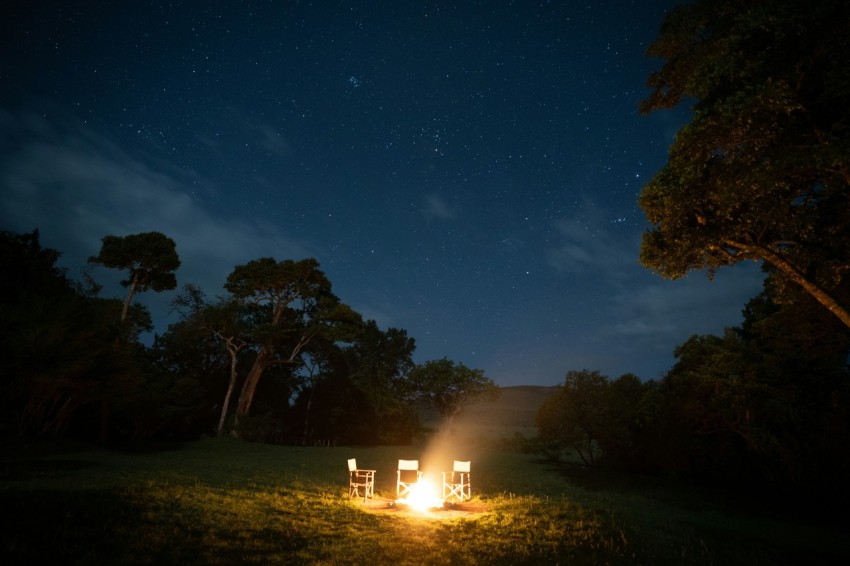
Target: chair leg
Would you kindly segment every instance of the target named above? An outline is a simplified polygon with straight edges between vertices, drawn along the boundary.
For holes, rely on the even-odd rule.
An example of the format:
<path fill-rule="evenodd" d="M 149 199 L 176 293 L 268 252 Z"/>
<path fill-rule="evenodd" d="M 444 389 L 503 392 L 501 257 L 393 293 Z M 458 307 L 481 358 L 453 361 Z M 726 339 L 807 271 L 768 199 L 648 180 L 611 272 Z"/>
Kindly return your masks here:
<path fill-rule="evenodd" d="M 349 494 L 349 498 L 360 497 L 361 495 L 361 487 L 363 492 L 362 495 L 364 502 L 365 502 L 367 498 L 374 498 L 374 488 L 373 484 L 369 483 L 356 483 L 350 485 Z"/>

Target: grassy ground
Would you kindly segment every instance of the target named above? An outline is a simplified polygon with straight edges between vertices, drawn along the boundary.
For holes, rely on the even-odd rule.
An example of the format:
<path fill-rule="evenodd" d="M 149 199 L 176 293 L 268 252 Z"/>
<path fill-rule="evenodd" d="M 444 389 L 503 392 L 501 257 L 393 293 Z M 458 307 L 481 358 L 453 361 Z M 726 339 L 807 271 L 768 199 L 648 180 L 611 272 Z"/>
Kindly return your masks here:
<path fill-rule="evenodd" d="M 473 442 L 455 430 L 426 445 L 366 448 L 344 447 L 305 448 L 250 444 L 227 438 L 203 440 L 174 450 L 151 453 L 122 453 L 88 450 L 61 453 L 7 452 L 0 466 L 0 507 L 5 527 L 0 530 L 0 564 L 182 564 L 727 564 L 850 564 L 850 553 L 843 532 L 740 513 L 698 496 L 657 497 L 657 491 L 640 489 L 585 489 L 537 457 L 492 449 L 486 437 Z M 397 459 L 420 459 L 428 474 L 444 468 L 455 458 L 472 460 L 475 513 L 391 513 L 348 498 L 346 459 L 355 457 L 361 467 L 376 468 L 378 500 L 394 499 Z"/>

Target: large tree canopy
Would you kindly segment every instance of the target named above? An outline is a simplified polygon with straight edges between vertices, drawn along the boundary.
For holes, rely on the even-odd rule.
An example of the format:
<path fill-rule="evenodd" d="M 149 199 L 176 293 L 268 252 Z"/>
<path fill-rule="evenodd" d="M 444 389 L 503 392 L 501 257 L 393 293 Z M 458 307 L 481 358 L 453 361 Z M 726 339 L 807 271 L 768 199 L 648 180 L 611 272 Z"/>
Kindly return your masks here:
<path fill-rule="evenodd" d="M 119 329 L 113 324 L 120 301 L 97 299 L 67 277 L 65 271 L 55 266 L 61 254 L 56 250 L 41 247 L 38 230 L 27 235 L 0 231 L 0 264 L 4 265 L 0 279 L 0 417 L 0 433 L 17 429 L 18 434 L 64 434 L 81 413 L 97 403 L 128 402 L 139 392 L 133 357 L 137 350 L 131 341 L 116 342 Z M 131 316 L 135 325 L 141 317 Z"/>
<path fill-rule="evenodd" d="M 341 302 L 331 291 L 331 283 L 319 267 L 319 263 L 314 259 L 276 261 L 272 258 L 260 258 L 236 267 L 228 277 L 225 287 L 237 300 L 255 307 L 250 337 L 257 354 L 242 389 L 238 403 L 237 415 L 248 415 L 257 385 L 265 369 L 274 364 L 295 364 L 306 347 L 320 335 L 332 341 L 347 341 L 362 322 L 360 315 Z"/>
<path fill-rule="evenodd" d="M 389 416 L 403 410 L 406 406 L 405 391 L 405 378 L 414 366 L 412 358 L 415 347 L 415 340 L 407 336 L 407 332 L 402 329 L 392 328 L 382 331 L 374 320 L 366 320 L 356 339 L 346 351 L 352 379 L 370 401 L 377 414 Z"/>
<path fill-rule="evenodd" d="M 644 113 L 693 101 L 693 120 L 678 133 L 667 164 L 645 187 L 638 201 L 653 226 L 644 234 L 640 262 L 666 278 L 679 278 L 690 270 L 707 269 L 710 276 L 719 268 L 745 260 L 760 260 L 772 266 L 771 277 L 798 284 L 850 328 L 848 307 L 850 255 L 850 2 L 843 0 L 783 0 L 744 2 L 737 0 L 703 0 L 674 9 L 664 21 L 659 37 L 647 51 L 666 60 L 662 68 L 648 79 L 653 92 L 641 107 Z"/>
<path fill-rule="evenodd" d="M 89 262 L 99 264 L 107 267 L 128 271 L 128 277 L 121 281 L 122 285 L 129 288 L 124 303 L 121 319 L 125 321 L 133 294 L 151 289 L 157 292 L 174 289 L 177 284 L 174 272 L 181 264 L 176 249 L 175 241 L 159 232 L 148 232 L 123 237 L 108 235 L 102 239 L 102 246 L 98 255 L 89 258 Z"/>

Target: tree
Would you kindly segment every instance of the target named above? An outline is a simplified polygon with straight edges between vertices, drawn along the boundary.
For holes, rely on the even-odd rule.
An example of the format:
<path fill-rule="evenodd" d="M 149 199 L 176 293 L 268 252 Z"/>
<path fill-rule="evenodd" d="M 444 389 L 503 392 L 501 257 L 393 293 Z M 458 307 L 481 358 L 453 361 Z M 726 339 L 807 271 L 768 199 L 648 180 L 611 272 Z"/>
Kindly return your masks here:
<path fill-rule="evenodd" d="M 121 317 L 122 322 L 126 319 L 132 298 L 136 292 L 143 292 L 149 289 L 159 292 L 176 288 L 177 283 L 174 273 L 181 263 L 177 254 L 175 242 L 170 238 L 159 232 L 148 232 L 122 237 L 107 235 L 102 240 L 102 246 L 98 255 L 89 258 L 90 263 L 99 264 L 109 268 L 124 270 L 128 272 L 127 278 L 121 281 L 121 285 L 128 288 L 128 293 L 124 301 Z"/>
<path fill-rule="evenodd" d="M 254 362 L 243 384 L 237 406 L 237 418 L 249 414 L 256 388 L 266 368 L 274 364 L 298 364 L 300 354 L 309 343 L 321 334 L 332 336 L 336 339 L 349 339 L 347 332 L 360 323 L 360 316 L 343 303 L 331 292 L 331 284 L 314 259 L 276 261 L 272 258 L 261 258 L 236 267 L 228 277 L 224 288 L 253 309 L 253 321 L 250 336 L 256 351 Z"/>
<path fill-rule="evenodd" d="M 759 452 L 759 457 L 768 462 L 763 467 L 772 471 L 772 482 L 787 485 L 804 498 L 813 500 L 823 498 L 813 495 L 812 491 L 821 491 L 837 502 L 841 493 L 847 498 L 846 476 L 850 468 L 850 456 L 845 448 L 850 434 L 850 422 L 846 417 L 850 387 L 850 330 L 820 306 L 811 296 L 799 292 L 800 297 L 792 303 L 775 303 L 776 291 L 767 281 L 764 291 L 748 303 L 740 336 L 750 347 L 749 361 L 758 364 L 759 378 L 771 395 L 762 397 L 761 406 L 754 414 L 761 428 L 769 432 L 774 441 Z"/>
<path fill-rule="evenodd" d="M 303 423 L 301 442 L 330 441 L 363 444 L 402 444 L 410 442 L 415 432 L 418 418 L 405 378 L 413 364 L 411 357 L 416 343 L 404 330 L 392 328 L 382 331 L 373 319 L 360 324 L 348 345 L 334 344 L 324 337 L 312 341 L 304 351 L 304 367 L 308 374 L 293 406 Z"/>
<path fill-rule="evenodd" d="M 579 371 L 572 370 L 567 373 L 563 386 L 542 404 L 536 417 L 537 424 L 541 439 L 550 449 L 559 449 L 575 450 L 586 466 L 596 466 L 599 449 L 598 443 L 608 426 L 609 416 L 609 398 L 610 384 L 607 377 L 596 371 L 583 370 Z"/>
<path fill-rule="evenodd" d="M 247 322 L 242 304 L 233 297 L 221 298 L 214 304 L 207 303 L 202 290 L 193 284 L 186 284 L 182 293 L 176 297 L 172 304 L 180 311 L 183 318 L 187 323 L 212 335 L 227 352 L 229 359 L 229 377 L 217 427 L 217 434 L 222 434 L 232 395 L 236 387 L 238 376 L 237 364 L 239 355 L 247 345 Z"/>
<path fill-rule="evenodd" d="M 406 379 L 414 365 L 412 358 L 415 348 L 415 340 L 407 336 L 407 332 L 403 329 L 389 328 L 385 331 L 380 330 L 374 320 L 368 320 L 363 326 L 351 346 L 345 350 L 352 381 L 362 392 L 370 407 L 372 427 L 377 433 L 376 441 L 390 443 L 399 443 L 411 440 L 417 424 L 417 415 L 411 401 Z"/>
<path fill-rule="evenodd" d="M 847 277 L 850 254 L 850 41 L 850 4 L 844 0 L 741 2 L 737 0 L 702 0 L 672 10 L 664 20 L 659 38 L 649 47 L 648 55 L 665 58 L 664 66 L 647 81 L 653 92 L 641 106 L 644 113 L 695 101 L 693 120 L 678 133 L 667 164 L 644 188 L 638 201 L 653 226 L 643 236 L 640 261 L 667 279 L 682 277 L 690 270 L 707 269 L 710 277 L 721 267 L 747 260 L 763 261 L 775 268 L 771 276 L 797 284 L 850 328 L 850 284 Z"/>
<path fill-rule="evenodd" d="M 610 383 L 607 393 L 607 418 L 600 430 L 598 442 L 607 463 L 620 469 L 639 470 L 644 466 L 645 454 L 639 448 L 644 430 L 645 422 L 648 417 L 643 400 L 650 386 L 643 384 L 635 374 L 626 373 Z"/>
<path fill-rule="evenodd" d="M 190 383 L 202 395 L 202 399 L 179 401 L 181 407 L 192 405 L 193 413 L 181 416 L 181 435 L 196 431 L 198 435 L 206 435 L 216 429 L 216 422 L 222 411 L 222 401 L 228 381 L 228 370 L 230 366 L 230 358 L 217 337 L 208 329 L 198 326 L 195 320 L 189 319 L 170 324 L 164 333 L 155 335 L 152 345 L 148 350 L 148 356 L 151 360 L 150 374 L 162 376 L 161 381 L 170 380 L 188 393 Z M 177 432 L 174 427 L 168 425 L 168 433 Z"/>
<path fill-rule="evenodd" d="M 460 363 L 455 363 L 445 358 L 429 361 L 412 369 L 409 376 L 409 381 L 414 392 L 415 398 L 429 406 L 436 408 L 442 417 L 449 423 L 469 405 L 479 400 L 497 398 L 500 392 L 498 386 L 479 369 L 471 369 Z"/>
<path fill-rule="evenodd" d="M 0 431 L 17 428 L 18 434 L 64 434 L 85 408 L 99 401 L 106 403 L 132 396 L 139 381 L 135 369 L 136 344 L 117 340 L 119 330 L 114 322 L 120 305 L 119 301 L 98 299 L 83 292 L 55 264 L 61 255 L 58 251 L 41 247 L 38 230 L 20 235 L 0 231 L 0 258 L 3 268 L 0 278 L 0 376 Z"/>

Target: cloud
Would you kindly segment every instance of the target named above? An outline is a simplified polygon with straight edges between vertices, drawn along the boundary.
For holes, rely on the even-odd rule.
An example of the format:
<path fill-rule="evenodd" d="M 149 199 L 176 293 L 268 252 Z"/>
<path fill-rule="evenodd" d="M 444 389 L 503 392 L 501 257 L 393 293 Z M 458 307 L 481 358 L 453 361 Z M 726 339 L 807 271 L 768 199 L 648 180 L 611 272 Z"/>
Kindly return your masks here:
<path fill-rule="evenodd" d="M 732 268 L 718 273 L 712 282 L 701 272 L 677 281 L 664 280 L 646 271 L 635 270 L 628 280 L 617 282 L 601 279 L 592 299 L 579 299 L 551 308 L 558 312 L 570 312 L 570 316 L 561 319 L 549 335 L 519 334 L 511 344 L 501 350 L 511 354 L 501 359 L 487 360 L 494 377 L 505 383 L 521 382 L 525 373 L 550 377 L 538 379 L 546 384 L 559 383 L 568 370 L 596 370 L 614 379 L 625 373 L 633 373 L 644 379 L 658 379 L 675 363 L 674 350 L 693 335 L 721 335 L 726 327 L 739 325 L 743 320 L 742 311 L 747 301 L 760 292 L 763 275 L 756 264 L 740 264 Z"/>
<path fill-rule="evenodd" d="M 74 269 L 82 267 L 88 256 L 98 253 L 102 236 L 158 231 L 174 239 L 182 264 L 177 273 L 178 283 L 191 282 L 199 285 L 212 295 L 221 292 L 227 275 L 237 265 L 259 257 L 294 258 L 315 257 L 317 251 L 313 245 L 290 237 L 273 224 L 254 217 L 223 217 L 211 214 L 194 196 L 195 187 L 207 184 L 186 171 L 173 170 L 147 155 L 129 155 L 107 138 L 86 129 L 71 130 L 58 120 L 29 115 L 17 118 L 4 113 L 2 123 L 10 126 L 14 143 L 2 143 L 15 148 L 0 159 L 0 183 L 5 188 L 0 198 L 3 229 L 19 232 L 40 231 L 42 245 L 62 251 L 62 265 Z M 138 299 L 151 307 L 165 308 L 169 295 L 146 293 Z M 104 295 L 121 295 L 121 289 L 106 288 Z M 97 269 L 96 278 L 112 278 L 102 269 Z"/>
<path fill-rule="evenodd" d="M 281 157 L 288 156 L 291 152 L 291 147 L 288 141 L 276 130 L 268 124 L 262 123 L 256 125 L 260 136 L 260 146 L 267 150 L 272 154 Z"/>
<path fill-rule="evenodd" d="M 676 340 L 681 343 L 689 336 L 695 334 L 720 334 L 725 327 L 740 324 L 743 319 L 742 311 L 746 303 L 761 291 L 764 276 L 756 263 L 740 264 L 719 273 L 711 281 L 703 272 L 697 272 L 678 280 L 664 280 L 655 276 L 649 281 L 636 280 L 634 285 L 624 288 L 610 299 L 607 304 L 608 314 L 617 316 L 618 322 L 605 326 L 603 333 L 612 337 L 627 337 L 632 340 L 657 341 Z"/>
<path fill-rule="evenodd" d="M 216 116 L 218 126 L 215 130 L 195 133 L 195 140 L 208 149 L 218 160 L 224 160 L 228 158 L 228 154 L 236 150 L 242 150 L 246 147 L 261 148 L 276 158 L 287 158 L 292 156 L 293 150 L 288 138 L 270 123 L 261 121 L 255 118 L 248 113 L 232 107 L 229 111 Z M 227 132 L 226 136 L 221 134 Z"/>
<path fill-rule="evenodd" d="M 569 274 L 605 271 L 607 278 L 620 279 L 630 276 L 629 266 L 639 267 L 637 261 L 639 247 L 637 238 L 632 234 L 618 234 L 612 233 L 607 222 L 603 219 L 601 214 L 593 214 L 592 217 L 582 217 L 562 218 L 554 223 L 556 244 L 546 250 L 545 255 L 547 264 L 560 274 Z"/>
<path fill-rule="evenodd" d="M 644 320 L 637 319 L 633 319 L 613 324 L 609 327 L 612 333 L 624 336 L 641 336 L 663 334 L 672 334 L 675 330 L 675 325 L 669 321 L 651 323 Z"/>
<path fill-rule="evenodd" d="M 606 220 L 605 211 L 586 201 L 576 215 L 555 221 L 553 244 L 545 252 L 545 260 L 566 286 L 590 278 L 593 282 L 593 293 L 586 298 L 574 297 L 560 307 L 561 311 L 571 311 L 569 340 L 551 341 L 537 354 L 538 364 L 555 369 L 597 369 L 613 378 L 629 371 L 646 378 L 658 378 L 658 367 L 672 367 L 674 350 L 692 335 L 721 334 L 726 327 L 742 323 L 742 311 L 747 302 L 762 290 L 763 274 L 755 262 L 720 270 L 712 281 L 702 272 L 694 272 L 678 280 L 665 280 L 638 264 L 640 232 L 622 224 L 612 224 Z"/>
<path fill-rule="evenodd" d="M 455 214 L 442 197 L 436 194 L 431 193 L 424 196 L 426 206 L 425 210 L 425 214 L 430 217 L 447 220 L 455 219 Z"/>

